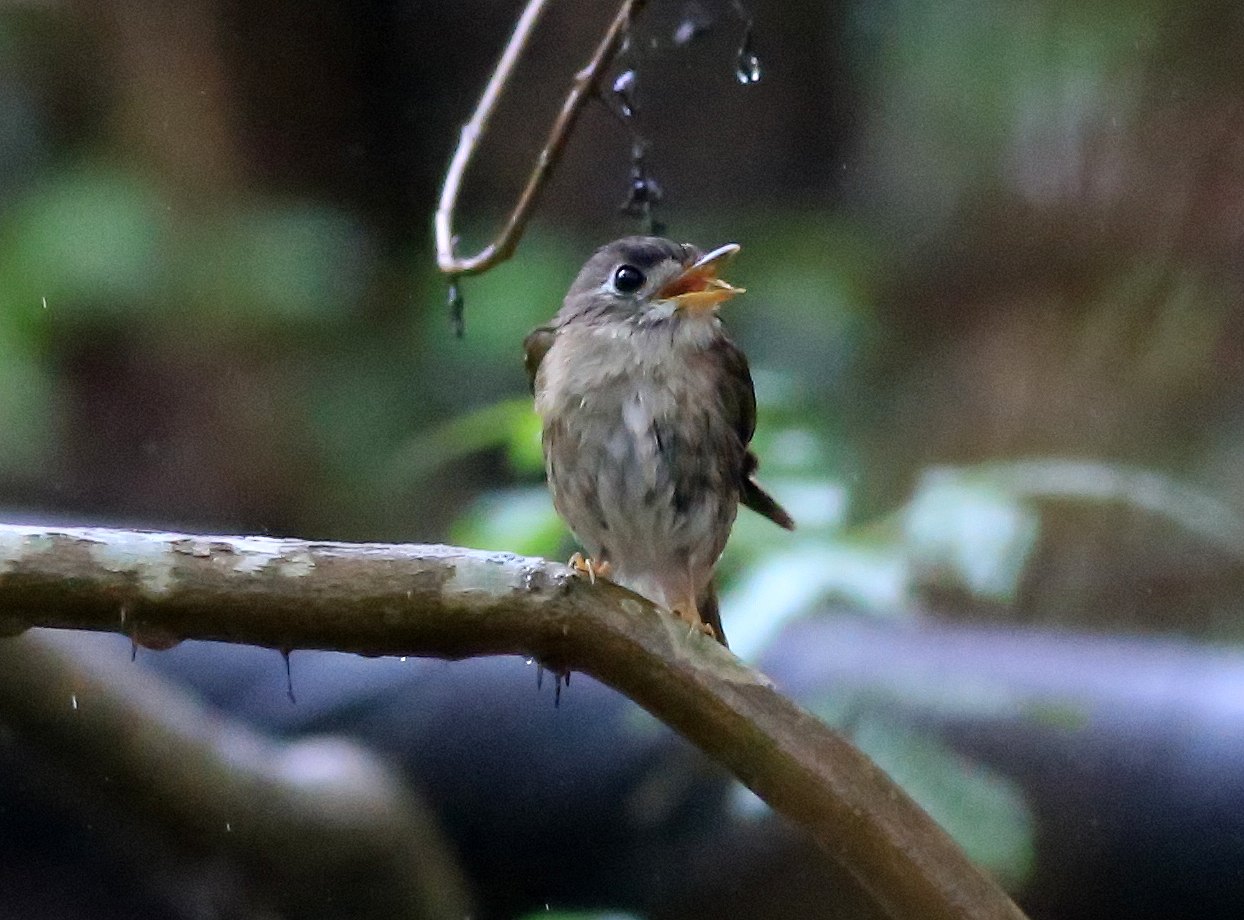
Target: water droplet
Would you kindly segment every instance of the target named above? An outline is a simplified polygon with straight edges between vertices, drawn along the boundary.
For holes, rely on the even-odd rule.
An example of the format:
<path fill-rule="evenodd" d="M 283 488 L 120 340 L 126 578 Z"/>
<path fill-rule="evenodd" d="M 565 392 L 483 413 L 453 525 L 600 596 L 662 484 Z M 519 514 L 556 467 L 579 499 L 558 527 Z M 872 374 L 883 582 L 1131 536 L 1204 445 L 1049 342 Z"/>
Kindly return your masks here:
<path fill-rule="evenodd" d="M 232 829 L 231 822 L 226 822 L 225 825 L 225 830 L 227 833 L 232 832 Z"/>
<path fill-rule="evenodd" d="M 78 699 L 76 694 L 71 694 L 71 706 L 74 711 L 78 711 Z"/>
<path fill-rule="evenodd" d="M 736 60 L 736 69 L 735 74 L 739 83 L 746 85 L 755 84 L 761 79 L 761 65 L 753 47 L 752 32 L 750 21 L 745 29 Z"/>
<path fill-rule="evenodd" d="M 456 338 L 463 338 L 465 330 L 464 309 L 464 299 L 461 292 L 458 277 L 454 276 L 449 279 L 448 290 L 448 303 L 450 314 L 450 322 Z"/>
<path fill-rule="evenodd" d="M 646 144 L 637 140 L 632 147 L 631 166 L 627 197 L 621 207 L 622 212 L 632 217 L 637 217 L 643 219 L 645 231 L 653 235 L 660 235 L 665 228 L 653 217 L 653 207 L 663 199 L 663 191 L 657 181 L 648 173 L 646 163 Z"/>
<path fill-rule="evenodd" d="M 673 44 L 678 47 L 684 47 L 709 32 L 713 24 L 713 19 L 699 2 L 692 1 L 684 5 L 683 15 L 672 36 Z"/>
<path fill-rule="evenodd" d="M 282 649 L 281 654 L 283 658 L 285 667 L 287 682 L 287 696 L 292 705 L 297 703 L 292 684 L 291 653 L 293 651 L 289 649 Z"/>
<path fill-rule="evenodd" d="M 569 687 L 570 679 L 570 669 L 564 670 L 555 670 L 555 708 L 559 708 L 562 686 L 564 682 L 565 687 Z"/>
<path fill-rule="evenodd" d="M 525 660 L 525 665 L 530 666 L 534 664 L 534 657 L 526 657 Z"/>
<path fill-rule="evenodd" d="M 406 663 L 409 657 L 405 656 L 401 656 L 399 659 L 401 663 Z"/>
<path fill-rule="evenodd" d="M 612 92 L 618 107 L 619 112 L 623 118 L 632 118 L 635 112 L 634 92 L 636 81 L 636 72 L 632 69 L 626 69 L 613 81 Z"/>
<path fill-rule="evenodd" d="M 152 651 L 166 651 L 180 644 L 181 639 L 167 631 L 160 628 L 134 622 L 131 627 L 130 635 L 132 644 L 136 644 Z"/>

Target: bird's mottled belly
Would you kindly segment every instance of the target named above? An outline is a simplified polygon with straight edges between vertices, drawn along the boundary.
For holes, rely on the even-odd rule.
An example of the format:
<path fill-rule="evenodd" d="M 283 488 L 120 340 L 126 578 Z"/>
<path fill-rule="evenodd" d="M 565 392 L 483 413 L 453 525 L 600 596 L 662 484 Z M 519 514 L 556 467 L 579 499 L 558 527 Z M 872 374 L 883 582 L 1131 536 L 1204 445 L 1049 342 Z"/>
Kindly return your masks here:
<path fill-rule="evenodd" d="M 697 573 L 696 581 L 705 581 L 728 536 L 737 505 L 737 490 L 729 479 L 730 445 L 721 439 L 734 436 L 727 430 L 715 430 L 706 400 L 712 393 L 680 393 L 665 381 L 632 377 L 608 382 L 578 394 L 577 403 L 565 407 L 557 424 L 546 426 L 545 441 L 548 475 L 556 507 L 592 556 L 613 562 L 616 580 L 649 596 L 660 593 L 658 586 L 673 572 Z"/>

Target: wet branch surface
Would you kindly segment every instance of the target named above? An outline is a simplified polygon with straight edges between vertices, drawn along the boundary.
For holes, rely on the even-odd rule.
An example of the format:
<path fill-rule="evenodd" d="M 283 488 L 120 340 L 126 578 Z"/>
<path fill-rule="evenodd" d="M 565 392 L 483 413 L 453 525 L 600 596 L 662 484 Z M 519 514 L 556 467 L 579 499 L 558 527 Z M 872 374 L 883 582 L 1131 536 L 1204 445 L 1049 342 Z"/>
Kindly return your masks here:
<path fill-rule="evenodd" d="M 208 639 L 285 649 L 326 649 L 370 655 L 405 655 L 453 659 L 494 654 L 528 655 L 551 667 L 584 672 L 619 690 L 717 759 L 775 810 L 807 829 L 891 916 L 906 918 L 1023 918 L 1017 907 L 888 776 L 827 726 L 780 694 L 767 679 L 704 635 L 689 635 L 684 625 L 635 595 L 604 582 L 593 585 L 572 576 L 566 567 L 531 558 L 444 546 L 329 543 L 282 539 L 0 525 L 0 634 L 37 626 L 105 631 L 129 635 L 141 644 L 161 648 L 182 639 Z"/>

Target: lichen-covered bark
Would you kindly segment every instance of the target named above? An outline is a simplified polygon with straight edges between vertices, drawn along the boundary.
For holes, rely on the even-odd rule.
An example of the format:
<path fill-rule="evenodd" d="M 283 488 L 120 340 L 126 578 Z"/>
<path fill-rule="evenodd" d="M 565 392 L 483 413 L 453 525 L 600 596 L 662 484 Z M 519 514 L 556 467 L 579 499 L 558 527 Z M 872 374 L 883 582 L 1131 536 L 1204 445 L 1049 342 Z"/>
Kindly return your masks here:
<path fill-rule="evenodd" d="M 220 537 L 94 529 L 46 529 L 0 525 L 0 631 L 45 626 L 120 632 L 157 647 L 188 638 L 212 639 L 288 649 L 319 648 L 367 654 L 455 658 L 491 654 L 529 655 L 553 667 L 584 671 L 617 688 L 722 762 L 774 809 L 807 828 L 892 916 L 928 920 L 1021 918 L 1022 914 L 1005 895 L 898 786 L 832 730 L 778 693 L 768 680 L 706 636 L 695 633 L 634 595 L 607 583 L 591 584 L 573 577 L 565 567 L 530 558 L 440 546 L 321 543 L 253 537 Z"/>

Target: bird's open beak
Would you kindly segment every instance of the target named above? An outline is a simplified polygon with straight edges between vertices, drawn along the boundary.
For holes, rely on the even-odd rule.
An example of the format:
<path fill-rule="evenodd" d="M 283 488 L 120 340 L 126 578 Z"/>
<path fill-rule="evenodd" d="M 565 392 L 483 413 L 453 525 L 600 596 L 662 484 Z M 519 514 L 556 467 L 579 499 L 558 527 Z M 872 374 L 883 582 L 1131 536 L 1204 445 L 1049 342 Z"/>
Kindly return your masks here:
<path fill-rule="evenodd" d="M 718 270 L 736 255 L 741 247 L 734 243 L 728 243 L 709 252 L 690 265 L 679 275 L 659 290 L 656 300 L 672 300 L 679 308 L 695 313 L 704 312 L 739 294 L 744 293 L 744 289 L 736 287 L 717 277 Z"/>

